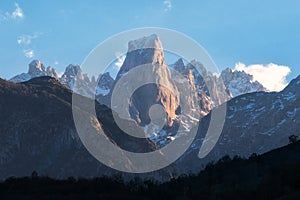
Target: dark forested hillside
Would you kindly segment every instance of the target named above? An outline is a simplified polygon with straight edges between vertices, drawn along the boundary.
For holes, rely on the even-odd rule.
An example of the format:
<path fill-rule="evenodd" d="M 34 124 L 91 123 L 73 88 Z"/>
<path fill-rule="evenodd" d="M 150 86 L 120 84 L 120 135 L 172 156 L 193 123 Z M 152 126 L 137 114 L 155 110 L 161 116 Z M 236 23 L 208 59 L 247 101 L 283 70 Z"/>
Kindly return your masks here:
<path fill-rule="evenodd" d="M 291 140 L 292 144 L 270 152 L 260 156 L 254 154 L 248 159 L 244 159 L 237 157 L 232 159 L 225 157 L 216 163 L 208 165 L 205 170 L 197 175 L 181 176 L 181 177 L 162 184 L 149 180 L 144 182 L 137 178 L 129 182 L 124 182 L 118 175 L 110 178 L 103 177 L 89 180 L 85 179 L 75 179 L 71 177 L 66 180 L 56 180 L 44 177 L 38 177 L 37 173 L 33 172 L 31 177 L 23 178 L 11 178 L 0 184 L 0 199 L 250 199 L 300 199 L 300 142 Z"/>

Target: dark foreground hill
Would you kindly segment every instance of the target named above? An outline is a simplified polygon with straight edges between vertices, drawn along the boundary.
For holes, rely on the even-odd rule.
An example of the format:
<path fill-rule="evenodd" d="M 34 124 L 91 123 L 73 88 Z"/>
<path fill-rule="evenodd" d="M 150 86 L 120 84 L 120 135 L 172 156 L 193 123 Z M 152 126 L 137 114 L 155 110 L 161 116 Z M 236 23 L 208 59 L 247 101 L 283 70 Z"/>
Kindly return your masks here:
<path fill-rule="evenodd" d="M 253 155 L 248 160 L 235 157 L 233 160 L 226 156 L 216 163 L 208 165 L 205 170 L 197 175 L 191 176 L 183 176 L 177 179 L 172 180 L 163 184 L 159 184 L 150 180 L 144 181 L 137 179 L 125 183 L 121 178 L 117 176 L 109 178 L 81 179 L 75 179 L 71 177 L 66 180 L 56 180 L 44 177 L 39 177 L 34 171 L 31 177 L 23 178 L 11 178 L 0 184 L 0 199 L 95 199 L 246 199 L 265 199 L 277 199 L 284 200 L 300 198 L 300 142 L 294 142 L 294 143 L 282 148 L 274 150 L 261 156 Z"/>
<path fill-rule="evenodd" d="M 10 176 L 24 176 L 29 175 L 34 169 L 41 174 L 60 179 L 70 176 L 83 177 L 95 177 L 103 175 L 112 175 L 118 172 L 98 162 L 92 155 L 91 156 L 81 142 L 78 135 L 74 124 L 72 112 L 72 91 L 58 82 L 56 79 L 49 77 L 39 77 L 23 83 L 13 83 L 0 79 L 0 175 L 0 179 L 4 179 Z M 112 111 L 105 106 L 96 103 L 96 107 L 97 117 L 99 121 L 97 128 L 103 129 L 110 140 L 117 143 L 126 136 L 115 124 L 112 115 Z M 138 152 L 150 151 L 154 148 L 149 140 L 139 140 L 132 137 L 126 139 L 126 143 L 119 143 L 122 148 Z M 88 118 L 97 118 L 92 114 L 87 112 L 83 103 L 82 107 L 76 108 L 82 110 Z M 83 102 L 87 103 L 92 100 L 79 96 Z"/>

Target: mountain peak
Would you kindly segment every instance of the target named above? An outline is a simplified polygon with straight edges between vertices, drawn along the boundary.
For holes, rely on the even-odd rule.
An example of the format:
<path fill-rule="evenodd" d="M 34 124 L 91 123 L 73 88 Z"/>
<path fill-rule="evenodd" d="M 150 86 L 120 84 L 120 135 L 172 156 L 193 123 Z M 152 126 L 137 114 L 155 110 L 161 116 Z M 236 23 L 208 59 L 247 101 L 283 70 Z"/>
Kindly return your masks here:
<path fill-rule="evenodd" d="M 230 92 L 233 97 L 239 96 L 239 95 L 247 93 L 262 91 L 267 91 L 267 89 L 261 84 L 259 82 L 254 80 L 253 76 L 243 71 L 231 70 L 233 69 L 228 68 L 224 70 L 223 70 L 221 74 L 222 79 L 226 87 Z"/>
<path fill-rule="evenodd" d="M 45 74 L 45 68 L 43 64 L 38 60 L 33 60 L 29 65 L 28 74 L 32 77 L 44 76 Z"/>
<path fill-rule="evenodd" d="M 300 74 L 299 76 L 292 80 L 286 87 L 283 91 L 284 92 L 286 92 L 299 93 L 300 79 Z"/>
<path fill-rule="evenodd" d="M 82 80 L 84 79 L 84 75 L 82 73 L 81 67 L 79 65 L 75 64 L 71 64 L 67 66 L 63 75 L 61 76 L 60 81 L 65 85 L 71 89 L 74 89 L 75 85 L 75 80 Z"/>
<path fill-rule="evenodd" d="M 30 80 L 32 78 L 36 77 L 45 76 L 46 74 L 45 68 L 43 64 L 38 60 L 34 60 L 29 64 L 28 73 L 23 73 L 19 75 L 17 75 L 10 79 L 11 82 L 22 82 Z"/>
<path fill-rule="evenodd" d="M 105 73 L 99 76 L 98 87 L 100 87 L 102 89 L 110 90 L 112 88 L 114 81 L 115 80 L 111 77 L 109 72 L 105 72 Z"/>
<path fill-rule="evenodd" d="M 224 71 L 223 69 L 223 73 L 232 73 L 233 72 L 231 68 L 227 67 Z"/>
<path fill-rule="evenodd" d="M 300 85 L 300 75 L 298 76 L 294 79 L 291 81 L 289 85 Z"/>
<path fill-rule="evenodd" d="M 114 83 L 114 79 L 111 77 L 109 72 L 105 72 L 104 74 L 99 75 L 98 80 L 97 79 L 98 84 L 96 88 L 96 95 L 107 95 L 110 91 L 113 86 Z"/>
<path fill-rule="evenodd" d="M 165 63 L 164 54 L 162 44 L 159 38 L 156 34 L 153 34 L 149 36 L 145 36 L 136 40 L 130 41 L 128 44 L 128 49 L 125 60 L 116 78 L 117 81 L 120 77 L 121 77 L 131 69 L 141 65 L 148 64 L 152 64 L 156 65 L 157 64 L 161 66 L 166 64 Z"/>
<path fill-rule="evenodd" d="M 164 108 L 167 114 L 168 125 L 172 126 L 173 120 L 175 117 L 175 110 L 179 107 L 180 99 L 179 92 L 171 77 L 171 74 L 165 61 L 162 44 L 159 38 L 156 34 L 151 34 L 153 35 L 143 37 L 129 42 L 128 45 L 128 49 L 125 60 L 118 73 L 115 82 L 116 83 L 126 74 L 131 70 L 142 65 L 144 70 L 139 71 L 135 78 L 137 82 L 143 82 L 146 80 L 151 80 L 153 84 L 147 84 L 135 91 L 130 101 L 129 112 L 131 117 L 141 125 L 143 126 L 149 124 L 150 122 L 149 110 L 152 105 L 159 104 Z M 131 87 L 126 87 L 123 89 L 130 88 Z M 112 91 L 115 90 L 113 86 Z"/>
<path fill-rule="evenodd" d="M 179 72 L 181 72 L 185 69 L 185 65 L 182 58 L 179 58 L 173 65 L 174 69 Z"/>
<path fill-rule="evenodd" d="M 153 34 L 149 36 L 145 36 L 136 40 L 133 40 L 128 43 L 128 52 L 129 52 L 141 49 L 148 49 L 146 48 L 154 49 L 158 49 L 163 50 L 162 45 L 162 44 L 159 38 L 156 34 Z"/>
<path fill-rule="evenodd" d="M 81 68 L 79 65 L 75 64 L 71 64 L 67 66 L 64 74 L 67 75 L 76 76 L 82 73 Z"/>
<path fill-rule="evenodd" d="M 57 79 L 59 78 L 57 73 L 55 69 L 49 66 L 48 66 L 46 70 L 46 75 L 52 77 L 53 77 Z"/>

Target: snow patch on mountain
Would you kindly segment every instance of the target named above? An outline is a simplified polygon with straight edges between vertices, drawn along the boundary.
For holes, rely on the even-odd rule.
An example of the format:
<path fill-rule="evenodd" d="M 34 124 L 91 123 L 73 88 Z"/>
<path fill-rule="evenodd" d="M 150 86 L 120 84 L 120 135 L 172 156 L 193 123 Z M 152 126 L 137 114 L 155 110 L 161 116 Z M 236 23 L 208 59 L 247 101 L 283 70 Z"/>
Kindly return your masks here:
<path fill-rule="evenodd" d="M 114 79 L 111 77 L 109 72 L 107 72 L 99 76 L 98 80 L 98 84 L 96 88 L 96 96 L 101 95 L 105 95 L 109 94 L 110 91 L 113 86 L 114 82 Z"/>

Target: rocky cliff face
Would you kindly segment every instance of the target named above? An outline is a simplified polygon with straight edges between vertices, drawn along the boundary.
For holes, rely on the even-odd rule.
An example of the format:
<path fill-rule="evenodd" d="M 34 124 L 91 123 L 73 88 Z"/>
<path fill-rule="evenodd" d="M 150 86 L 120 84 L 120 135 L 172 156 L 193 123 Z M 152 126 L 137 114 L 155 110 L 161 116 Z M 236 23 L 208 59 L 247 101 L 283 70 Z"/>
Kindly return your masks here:
<path fill-rule="evenodd" d="M 221 72 L 220 76 L 213 74 L 205 69 L 205 68 L 199 61 L 193 60 L 185 66 L 181 58 L 177 62 L 172 65 L 175 70 L 181 73 L 190 79 L 194 79 L 195 89 L 196 87 L 197 92 L 201 92 L 204 93 L 211 98 L 212 102 L 211 101 L 212 107 L 219 105 L 225 102 L 234 97 L 249 93 L 263 91 L 268 91 L 265 87 L 257 81 L 253 81 L 253 76 L 242 71 L 234 71 L 228 68 Z"/>
<path fill-rule="evenodd" d="M 103 74 L 100 74 L 97 81 L 98 83 L 96 90 L 96 94 L 95 94 L 96 96 L 101 95 L 107 95 L 110 91 L 112 88 L 114 84 L 114 79 L 110 76 L 109 72 L 107 72 Z"/>
<path fill-rule="evenodd" d="M 117 75 L 116 80 L 120 79 L 123 75 L 133 68 L 144 64 L 152 64 L 165 65 L 164 54 L 162 44 L 158 36 L 154 34 L 153 35 L 135 40 L 131 41 L 129 41 L 128 46 L 128 50 L 127 52 L 126 57 L 120 70 Z"/>
<path fill-rule="evenodd" d="M 201 74 L 191 65 L 187 65 L 186 67 L 182 59 L 179 59 L 178 61 L 173 64 L 173 68 L 187 79 L 193 93 L 189 96 L 189 104 L 191 105 L 191 109 L 193 109 L 197 110 L 202 117 L 208 114 L 212 108 L 214 104 L 214 103 L 209 94 L 208 89 L 204 80 Z M 180 81 L 179 78 L 173 78 L 177 85 L 178 85 Z M 185 89 L 183 85 L 181 91 Z M 202 68 L 200 69 L 204 70 L 206 69 Z"/>
<path fill-rule="evenodd" d="M 124 62 L 116 78 L 116 83 L 128 73 L 136 73 L 134 80 L 128 80 L 138 83 L 143 83 L 147 82 L 152 83 L 144 85 L 134 92 L 130 100 L 129 110 L 131 117 L 137 121 L 140 125 L 144 126 L 150 123 L 149 109 L 152 105 L 157 104 L 162 105 L 167 115 L 169 125 L 172 125 L 172 119 L 175 118 L 175 113 L 180 103 L 180 94 L 174 82 L 172 81 L 171 74 L 164 60 L 164 54 L 161 42 L 156 34 L 136 40 L 128 42 L 128 51 Z M 124 89 L 132 87 L 132 83 L 128 81 L 128 85 L 124 85 Z M 138 73 L 132 70 L 140 66 Z"/>
<path fill-rule="evenodd" d="M 72 64 L 68 66 L 67 66 L 65 71 L 64 73 L 59 80 L 60 80 L 61 83 L 65 85 L 72 90 L 83 95 L 89 97 L 91 97 L 95 94 L 93 93 L 96 86 L 96 83 L 94 79 L 90 80 L 86 73 L 84 74 L 81 69 L 79 65 L 76 65 Z"/>
<path fill-rule="evenodd" d="M 221 79 L 214 75 L 209 71 L 207 71 L 203 65 L 199 61 L 193 60 L 185 66 L 182 60 L 183 59 L 179 59 L 173 66 L 175 70 L 183 74 L 187 77 L 193 78 L 196 90 L 198 92 L 203 93 L 199 96 L 203 96 L 203 94 L 206 94 L 211 100 L 211 107 L 216 106 L 221 104 L 227 101 L 231 98 L 230 94 L 226 88 L 226 87 Z"/>
<path fill-rule="evenodd" d="M 45 68 L 43 64 L 38 60 L 36 60 L 32 61 L 29 65 L 29 67 L 28 74 L 32 77 L 36 77 L 45 76 L 46 72 L 45 74 Z"/>

